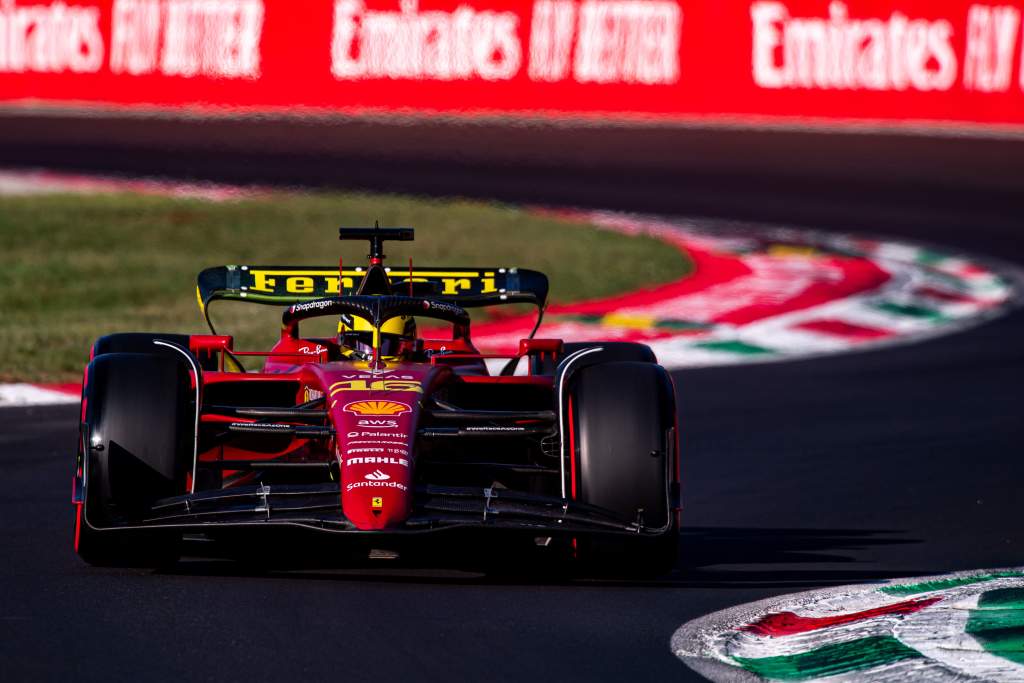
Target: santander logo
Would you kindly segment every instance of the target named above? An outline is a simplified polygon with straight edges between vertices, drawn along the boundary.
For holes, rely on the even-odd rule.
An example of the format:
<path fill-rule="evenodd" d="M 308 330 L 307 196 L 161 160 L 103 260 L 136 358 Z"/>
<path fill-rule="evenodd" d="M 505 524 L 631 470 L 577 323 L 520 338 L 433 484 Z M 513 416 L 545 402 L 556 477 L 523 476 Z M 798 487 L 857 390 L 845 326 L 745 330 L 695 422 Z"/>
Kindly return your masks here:
<path fill-rule="evenodd" d="M 371 481 L 385 481 L 390 479 L 391 477 L 378 469 L 373 472 L 366 474 L 364 478 Z"/>

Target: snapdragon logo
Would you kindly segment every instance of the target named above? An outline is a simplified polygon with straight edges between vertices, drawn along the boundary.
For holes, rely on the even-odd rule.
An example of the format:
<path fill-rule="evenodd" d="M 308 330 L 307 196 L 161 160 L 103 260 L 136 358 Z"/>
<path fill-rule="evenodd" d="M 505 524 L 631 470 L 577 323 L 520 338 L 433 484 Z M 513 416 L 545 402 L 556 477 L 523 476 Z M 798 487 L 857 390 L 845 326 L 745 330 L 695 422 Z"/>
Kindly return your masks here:
<path fill-rule="evenodd" d="M 435 310 L 449 313 L 455 315 L 459 315 L 464 313 L 460 307 L 451 304 L 435 301 L 424 301 L 423 304 L 425 310 Z"/>
<path fill-rule="evenodd" d="M 334 300 L 328 299 L 322 299 L 300 304 L 292 305 L 292 313 L 309 311 L 310 310 L 321 310 L 329 307 L 334 304 Z"/>

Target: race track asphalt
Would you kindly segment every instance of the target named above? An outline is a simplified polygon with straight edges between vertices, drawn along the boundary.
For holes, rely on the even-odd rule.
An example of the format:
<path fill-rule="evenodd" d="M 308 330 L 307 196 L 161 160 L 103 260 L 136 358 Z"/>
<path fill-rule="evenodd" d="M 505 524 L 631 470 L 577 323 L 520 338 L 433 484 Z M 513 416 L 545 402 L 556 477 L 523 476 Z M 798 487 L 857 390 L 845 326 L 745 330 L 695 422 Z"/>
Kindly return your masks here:
<path fill-rule="evenodd" d="M 682 622 L 731 605 L 808 588 L 952 570 L 1019 565 L 1024 560 L 1020 484 L 1024 479 L 1021 408 L 1024 403 L 1024 313 L 1017 312 L 969 331 L 902 348 L 789 363 L 675 372 L 682 432 L 684 519 L 679 570 L 665 580 L 652 583 L 540 581 L 431 569 L 330 571 L 261 574 L 233 564 L 190 560 L 165 573 L 89 568 L 71 552 L 70 482 L 76 425 L 76 407 L 0 409 L 0 675 L 4 680 L 453 681 L 697 680 L 697 676 L 671 654 L 668 641 Z M 862 205 L 859 214 L 813 227 L 849 229 L 856 222 L 867 232 L 925 239 L 1024 263 L 1024 240 L 1011 232 L 1018 210 L 967 224 L 948 212 L 938 224 L 921 219 L 933 207 L 921 200 L 897 212 Z"/>
<path fill-rule="evenodd" d="M 0 556 L 0 667 L 6 680 L 627 680 L 684 680 L 695 677 L 669 651 L 669 637 L 686 620 L 735 604 L 819 586 L 949 570 L 1016 565 L 1023 559 L 1019 483 L 1024 480 L 1020 412 L 1024 380 L 1024 315 L 1018 313 L 967 333 L 899 349 L 793 363 L 677 372 L 683 434 L 685 517 L 680 570 L 657 584 L 524 582 L 465 573 L 418 571 L 247 575 L 245 568 L 193 560 L 166 574 L 89 568 L 72 554 L 69 492 L 76 407 L 0 410 L 0 461 L 4 475 L 0 522 L 4 551 Z"/>

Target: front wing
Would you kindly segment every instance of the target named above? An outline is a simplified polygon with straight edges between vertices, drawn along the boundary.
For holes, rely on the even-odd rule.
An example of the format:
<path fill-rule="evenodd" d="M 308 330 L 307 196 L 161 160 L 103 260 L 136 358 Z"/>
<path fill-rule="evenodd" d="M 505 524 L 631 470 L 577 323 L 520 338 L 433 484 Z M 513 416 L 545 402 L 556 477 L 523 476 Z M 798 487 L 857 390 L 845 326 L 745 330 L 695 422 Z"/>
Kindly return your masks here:
<path fill-rule="evenodd" d="M 634 535 L 655 535 L 664 531 L 641 526 L 635 521 L 624 520 L 604 509 L 572 501 L 495 488 L 443 487 L 429 485 L 416 488 L 412 514 L 400 527 L 371 531 L 358 530 L 343 514 L 337 484 L 328 483 L 315 485 L 250 486 L 178 496 L 157 501 L 147 516 L 127 526 L 138 528 L 178 528 L 194 532 L 239 526 L 251 527 L 256 525 L 289 526 L 340 534 L 409 535 L 454 529 L 479 528 L 508 529 L 550 535 L 629 534 Z"/>

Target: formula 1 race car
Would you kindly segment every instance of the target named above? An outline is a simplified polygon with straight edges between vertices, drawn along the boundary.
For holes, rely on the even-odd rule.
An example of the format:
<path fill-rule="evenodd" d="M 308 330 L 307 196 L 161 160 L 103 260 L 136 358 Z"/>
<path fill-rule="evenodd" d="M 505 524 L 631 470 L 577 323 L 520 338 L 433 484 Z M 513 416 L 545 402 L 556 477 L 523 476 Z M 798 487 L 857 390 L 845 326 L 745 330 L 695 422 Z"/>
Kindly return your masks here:
<path fill-rule="evenodd" d="M 318 539 L 399 553 L 404 542 L 462 533 L 501 536 L 503 546 L 519 543 L 586 566 L 616 566 L 632 573 L 659 574 L 673 567 L 678 539 L 679 461 L 674 390 L 670 377 L 647 346 L 628 343 L 566 343 L 553 339 L 522 338 L 514 355 L 481 355 L 471 342 L 468 308 L 527 302 L 537 307 L 536 335 L 546 302 L 549 280 L 540 272 L 514 268 L 412 268 L 403 274 L 384 266 L 383 240 L 413 240 L 412 228 L 340 228 L 340 239 L 370 240 L 367 267 L 222 266 L 203 270 L 198 279 L 198 298 L 212 335 L 110 334 L 95 341 L 84 377 L 74 491 L 76 552 L 90 564 L 154 566 L 178 560 L 182 536 L 216 542 L 240 533 L 250 540 L 273 531 L 314 532 Z M 280 340 L 266 352 L 235 350 L 232 337 L 217 334 L 210 319 L 210 303 L 223 299 L 284 306 Z M 307 338 L 299 331 L 305 320 L 328 316 L 338 335 Z M 426 340 L 417 331 L 417 319 L 443 331 Z M 260 368 L 245 367 L 259 356 Z"/>

